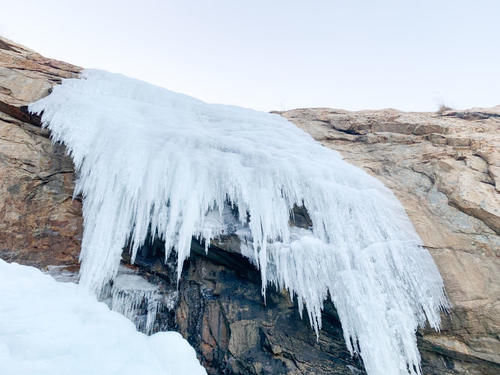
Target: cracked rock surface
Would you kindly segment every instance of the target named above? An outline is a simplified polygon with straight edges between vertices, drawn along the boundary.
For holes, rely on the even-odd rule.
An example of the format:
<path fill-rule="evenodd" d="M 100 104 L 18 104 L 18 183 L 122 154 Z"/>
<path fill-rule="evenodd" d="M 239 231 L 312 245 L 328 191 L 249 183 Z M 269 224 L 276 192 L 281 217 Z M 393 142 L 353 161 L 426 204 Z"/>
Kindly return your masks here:
<path fill-rule="evenodd" d="M 280 113 L 326 146 L 339 151 L 349 162 L 362 168 L 378 178 L 391 189 L 403 204 L 422 239 L 431 252 L 440 270 L 453 306 L 450 316 L 445 316 L 441 333 L 423 330 L 418 335 L 424 374 L 499 374 L 500 368 L 500 107 L 462 111 L 451 110 L 440 113 L 408 113 L 391 110 L 353 112 L 329 109 L 299 109 Z M 260 294 L 260 274 L 240 256 L 238 240 L 227 238 L 214 243 L 208 254 L 194 241 L 190 260 L 186 263 L 173 309 L 163 317 L 161 326 L 180 331 L 197 350 L 200 359 L 210 374 L 362 374 L 362 364 L 347 353 L 335 309 L 328 303 L 323 316 L 324 326 L 318 342 L 306 319 L 301 321 L 297 309 L 286 294 L 268 289 L 267 307 Z M 82 230 L 81 201 L 72 199 L 74 175 L 73 165 L 63 146 L 51 144 L 47 131 L 40 128 L 39 119 L 29 115 L 24 107 L 29 103 L 48 94 L 51 87 L 62 79 L 77 76 L 81 68 L 45 57 L 0 37 L 0 258 L 43 268 L 53 264 L 77 271 Z M 164 290 L 176 289 L 175 264 L 163 264 L 161 251 L 146 247 L 138 257 L 135 269 L 153 282 L 164 284 Z"/>

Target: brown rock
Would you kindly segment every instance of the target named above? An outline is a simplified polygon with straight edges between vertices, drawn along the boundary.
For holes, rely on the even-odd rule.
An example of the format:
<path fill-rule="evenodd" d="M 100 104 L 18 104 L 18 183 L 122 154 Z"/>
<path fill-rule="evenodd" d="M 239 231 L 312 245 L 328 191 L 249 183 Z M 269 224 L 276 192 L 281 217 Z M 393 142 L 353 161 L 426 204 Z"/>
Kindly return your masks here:
<path fill-rule="evenodd" d="M 22 112 L 20 108 L 47 94 L 52 85 L 64 78 L 76 76 L 80 68 L 67 64 L 44 58 L 36 53 L 5 39 L 0 39 L 0 216 L 0 255 L 3 259 L 41 266 L 63 264 L 77 264 L 82 230 L 81 205 L 78 200 L 72 200 L 74 171 L 71 159 L 65 155 L 65 148 L 60 145 L 53 145 L 48 137 L 48 132 L 23 120 L 29 121 L 30 117 Z"/>
<path fill-rule="evenodd" d="M 453 304 L 451 319 L 446 316 L 442 334 L 425 332 L 422 340 L 431 343 L 432 350 L 444 350 L 450 355 L 472 361 L 479 359 L 496 364 L 489 368 L 491 373 L 498 371 L 500 362 L 500 187 L 499 179 L 500 121 L 500 106 L 490 109 L 475 109 L 468 111 L 447 113 L 443 116 L 432 113 L 407 113 L 390 110 L 353 112 L 328 109 L 299 109 L 280 113 L 327 146 L 341 152 L 345 159 L 378 178 L 393 191 L 402 203 L 424 242 L 431 252 L 442 274 L 448 294 Z M 346 122 L 353 136 L 345 137 Z M 472 371 L 473 365 L 455 367 L 467 368 Z"/>

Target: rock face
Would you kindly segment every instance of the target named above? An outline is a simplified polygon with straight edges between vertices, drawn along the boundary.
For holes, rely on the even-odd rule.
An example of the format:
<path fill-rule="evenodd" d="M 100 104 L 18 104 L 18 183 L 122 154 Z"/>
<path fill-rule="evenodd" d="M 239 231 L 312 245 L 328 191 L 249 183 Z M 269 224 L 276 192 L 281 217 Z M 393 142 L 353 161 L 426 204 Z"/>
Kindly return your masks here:
<path fill-rule="evenodd" d="M 326 146 L 338 150 L 349 162 L 362 168 L 379 179 L 392 190 L 402 203 L 424 242 L 436 261 L 445 282 L 446 289 L 453 305 L 450 316 L 445 317 L 441 334 L 425 332 L 422 339 L 422 348 L 443 352 L 452 357 L 492 367 L 492 373 L 500 371 L 500 252 L 500 107 L 462 111 L 451 110 L 441 113 L 405 113 L 392 110 L 352 112 L 328 109 L 299 109 L 281 113 Z M 474 365 L 455 364 L 457 370 L 473 372 Z"/>
<path fill-rule="evenodd" d="M 192 244 L 192 255 L 185 265 L 178 291 L 176 306 L 171 313 L 172 317 L 165 316 L 162 320 L 174 323 L 166 328 L 179 331 L 198 352 L 202 363 L 210 374 L 346 374 L 365 374 L 362 364 L 356 359 L 352 359 L 346 348 L 338 317 L 332 304 L 328 304 L 323 315 L 323 329 L 318 341 L 306 318 L 301 320 L 296 304 L 292 303 L 288 295 L 269 290 L 266 295 L 266 305 L 262 299 L 260 273 L 244 257 L 233 251 L 235 238 L 227 238 L 212 246 L 207 255 L 204 248 L 194 240 Z M 162 245 L 158 246 L 146 246 L 139 250 L 135 265 L 141 274 L 151 282 L 162 283 L 163 290 L 173 290 L 176 286 L 176 265 L 174 259 L 170 259 L 165 266 Z"/>
<path fill-rule="evenodd" d="M 36 120 L 27 115 L 24 106 L 35 100 L 48 94 L 51 87 L 62 79 L 76 76 L 80 68 L 68 64 L 45 58 L 34 52 L 0 37 L 0 256 L 4 259 L 32 265 L 63 264 L 77 264 L 80 244 L 82 222 L 80 202 L 72 199 L 74 173 L 71 159 L 65 155 L 64 147 L 60 145 L 52 145 L 47 131 L 40 129 Z"/>
<path fill-rule="evenodd" d="M 352 112 L 328 109 L 300 109 L 281 113 L 326 146 L 340 151 L 345 158 L 383 181 L 401 201 L 439 267 L 453 306 L 449 316 L 444 316 L 442 333 L 422 330 L 418 337 L 425 374 L 500 374 L 500 106 L 495 108 L 436 113 L 405 113 L 392 110 Z M 347 353 L 334 307 L 328 303 L 323 315 L 324 325 L 318 342 L 306 319 L 301 321 L 296 307 L 285 293 L 269 290 L 265 306 L 261 295 L 259 273 L 240 255 L 238 241 L 233 238 L 226 238 L 213 244 L 207 255 L 197 242 L 193 242 L 191 259 L 186 263 L 173 308 L 162 312 L 159 328 L 177 329 L 190 341 L 210 374 L 362 374 L 362 364 Z M 0 258 L 40 267 L 55 265 L 77 268 L 82 230 L 81 205 L 78 199 L 72 200 L 74 173 L 72 162 L 61 145 L 52 145 L 45 130 L 40 129 L 38 118 L 29 115 L 23 106 L 49 93 L 50 88 L 64 78 L 78 76 L 79 67 L 46 58 L 0 37 Z M 163 264 L 161 246 L 152 245 L 141 249 L 135 267 L 138 272 L 167 291 L 177 291 L 174 260 Z"/>

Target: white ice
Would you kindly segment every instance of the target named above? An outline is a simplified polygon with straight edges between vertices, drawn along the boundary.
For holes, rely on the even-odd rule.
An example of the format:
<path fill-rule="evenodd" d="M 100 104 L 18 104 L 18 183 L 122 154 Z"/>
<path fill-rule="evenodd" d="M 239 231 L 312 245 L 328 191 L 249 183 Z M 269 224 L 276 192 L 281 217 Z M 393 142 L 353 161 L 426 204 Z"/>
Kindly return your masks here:
<path fill-rule="evenodd" d="M 245 253 L 261 271 L 263 294 L 269 283 L 288 290 L 306 310 L 313 328 L 319 333 L 323 301 L 330 296 L 338 311 L 350 353 L 360 353 L 369 375 L 420 374 L 420 359 L 414 331 L 427 320 L 431 327 L 438 328 L 440 323 L 440 309 L 447 306 L 442 280 L 430 255 L 424 248 L 404 210 L 393 194 L 376 179 L 344 161 L 339 154 L 318 144 L 308 135 L 280 116 L 231 106 L 207 104 L 199 100 L 120 75 L 94 70 L 85 70 L 81 79 L 67 79 L 48 96 L 30 106 L 31 111 L 41 113 L 43 122 L 51 131 L 53 140 L 65 143 L 80 175 L 74 193 L 83 195 L 84 232 L 81 256 L 81 282 L 94 290 L 98 290 L 116 275 L 123 249 L 130 239 L 133 257 L 150 232 L 164 240 L 167 254 L 173 249 L 177 252 L 179 277 L 185 260 L 189 255 L 192 235 L 207 243 L 224 232 L 228 212 L 235 213 Z M 289 227 L 290 214 L 294 206 L 305 206 L 313 223 L 312 230 Z"/>
<path fill-rule="evenodd" d="M 130 321 L 119 313 L 111 311 L 105 304 L 97 301 L 95 296 L 77 284 L 60 282 L 32 267 L 22 266 L 14 263 L 10 264 L 0 259 L 0 374 L 5 375 L 150 375 L 207 374 L 197 360 L 195 350 L 176 332 L 163 332 L 148 336 L 138 332 Z"/>

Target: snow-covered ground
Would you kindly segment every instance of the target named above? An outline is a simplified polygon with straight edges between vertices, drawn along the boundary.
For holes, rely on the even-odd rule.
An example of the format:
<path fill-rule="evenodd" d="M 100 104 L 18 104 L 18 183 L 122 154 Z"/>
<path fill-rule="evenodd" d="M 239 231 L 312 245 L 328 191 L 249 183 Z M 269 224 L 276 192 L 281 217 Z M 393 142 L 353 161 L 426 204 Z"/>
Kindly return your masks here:
<path fill-rule="evenodd" d="M 189 253 L 192 235 L 208 243 L 235 223 L 243 246 L 243 253 L 261 270 L 263 294 L 268 284 L 287 289 L 306 310 L 312 327 L 318 332 L 321 327 L 321 312 L 324 300 L 330 297 L 336 306 L 350 353 L 360 353 L 369 375 L 419 374 L 420 357 L 416 343 L 415 331 L 426 322 L 437 329 L 440 323 L 440 309 L 447 306 L 442 280 L 430 254 L 426 251 L 401 205 L 391 192 L 376 179 L 344 161 L 339 154 L 322 146 L 301 130 L 280 116 L 229 106 L 208 104 L 193 98 L 120 75 L 87 69 L 80 79 L 65 79 L 50 95 L 31 105 L 29 110 L 43 114 L 42 122 L 50 128 L 54 140 L 65 143 L 80 175 L 74 193 L 83 195 L 84 234 L 82 244 L 81 282 L 92 290 L 99 290 L 117 274 L 123 247 L 131 242 L 132 260 L 150 232 L 165 241 L 166 255 L 175 250 L 178 257 L 178 275 Z M 290 227 L 290 214 L 295 206 L 305 206 L 313 224 L 311 229 Z"/>
<path fill-rule="evenodd" d="M 34 268 L 0 261 L 0 375 L 7 375 L 197 375 L 207 374 L 197 360 L 195 350 L 176 332 L 163 332 L 148 336 L 136 331 L 134 324 L 120 314 L 112 311 L 103 303 L 97 301 L 95 296 L 79 285 L 69 282 L 57 282 L 50 276 Z"/>

